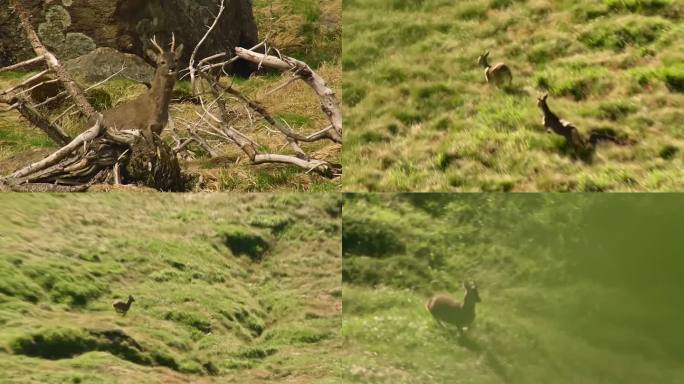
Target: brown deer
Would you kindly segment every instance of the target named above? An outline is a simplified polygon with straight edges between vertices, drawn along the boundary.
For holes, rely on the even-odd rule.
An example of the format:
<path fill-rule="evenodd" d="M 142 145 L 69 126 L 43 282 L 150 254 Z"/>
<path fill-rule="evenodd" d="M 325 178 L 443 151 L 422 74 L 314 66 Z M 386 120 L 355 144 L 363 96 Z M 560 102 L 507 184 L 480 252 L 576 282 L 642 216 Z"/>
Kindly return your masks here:
<path fill-rule="evenodd" d="M 537 105 L 542 111 L 544 115 L 542 123 L 546 128 L 548 133 L 555 133 L 564 137 L 569 145 L 576 149 L 583 148 L 593 149 L 598 142 L 603 141 L 609 141 L 619 145 L 623 145 L 634 144 L 633 140 L 619 138 L 612 134 L 608 134 L 600 132 L 590 132 L 589 139 L 585 139 L 574 125 L 568 121 L 560 119 L 556 114 L 551 111 L 547 103 L 548 93 L 537 98 Z"/>
<path fill-rule="evenodd" d="M 113 303 L 113 307 L 117 313 L 121 313 L 124 317 L 126 315 L 131 306 L 132 302 L 136 301 L 135 300 L 132 295 L 129 295 L 127 303 L 123 301 L 119 300 L 118 300 Z"/>
<path fill-rule="evenodd" d="M 490 65 L 488 62 L 489 51 L 488 51 L 478 57 L 478 64 L 485 68 L 484 72 L 486 81 L 491 84 L 493 84 L 497 87 L 503 85 L 510 85 L 512 81 L 512 71 L 506 64 L 502 63 L 498 63 L 494 65 Z"/>
<path fill-rule="evenodd" d="M 178 68 L 176 63 L 182 54 L 183 44 L 175 48 L 175 35 L 172 34 L 171 50 L 166 53 L 158 44 L 155 38 L 151 39 L 152 45 L 158 52 L 148 49 L 146 54 L 156 62 L 156 71 L 150 89 L 135 99 L 103 112 L 104 121 L 110 127 L 118 129 L 138 129 L 148 141 L 152 143 L 153 135 L 159 135 L 168 122 L 169 106 L 171 95 L 175 82 Z"/>
<path fill-rule="evenodd" d="M 585 143 L 576 127 L 568 121 L 560 119 L 556 114 L 551 111 L 547 103 L 548 94 L 545 94 L 537 99 L 537 105 L 542 111 L 544 116 L 542 121 L 548 133 L 552 132 L 564 137 L 568 144 L 578 148 L 583 147 Z"/>
<path fill-rule="evenodd" d="M 456 326 L 460 335 L 462 335 L 465 328 L 469 327 L 473 322 L 475 318 L 475 304 L 481 301 L 476 284 L 474 281 L 464 283 L 464 287 L 466 291 L 463 302 L 458 301 L 446 295 L 438 295 L 434 296 L 426 303 L 425 307 L 439 324 L 445 327 L 449 324 Z"/>

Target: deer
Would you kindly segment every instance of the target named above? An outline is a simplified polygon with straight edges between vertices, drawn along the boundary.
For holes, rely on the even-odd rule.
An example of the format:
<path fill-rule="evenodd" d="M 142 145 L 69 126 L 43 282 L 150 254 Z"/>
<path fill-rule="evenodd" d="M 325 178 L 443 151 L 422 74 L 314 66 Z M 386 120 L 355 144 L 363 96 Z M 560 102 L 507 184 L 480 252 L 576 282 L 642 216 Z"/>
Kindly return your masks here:
<path fill-rule="evenodd" d="M 478 64 L 482 66 L 485 70 L 484 71 L 486 81 L 490 84 L 493 84 L 498 87 L 502 85 L 510 85 L 512 81 L 512 71 L 506 64 L 502 63 L 498 63 L 492 66 L 488 62 L 489 51 L 487 51 L 478 57 Z"/>
<path fill-rule="evenodd" d="M 154 77 L 149 89 L 135 99 L 112 108 L 103 112 L 104 121 L 107 126 L 117 129 L 138 129 L 146 140 L 152 144 L 154 135 L 160 135 L 168 121 L 169 113 L 169 106 L 171 95 L 175 83 L 178 68 L 177 63 L 182 54 L 183 44 L 175 47 L 175 34 L 172 34 L 171 49 L 167 52 L 160 47 L 156 40 L 156 36 L 150 40 L 155 50 L 149 49 L 145 53 L 156 62 L 156 69 Z"/>
<path fill-rule="evenodd" d="M 425 307 L 426 309 L 440 325 L 446 328 L 450 325 L 456 326 L 459 335 L 463 335 L 465 330 L 472 324 L 475 318 L 475 304 L 481 302 L 476 283 L 473 281 L 468 282 L 464 282 L 465 294 L 462 302 L 454 299 L 447 295 L 435 295 L 426 302 Z"/>
<path fill-rule="evenodd" d="M 129 295 L 128 300 L 129 301 L 123 302 L 125 301 L 118 300 L 113 303 L 113 307 L 117 313 L 121 314 L 125 317 L 132 304 L 135 300 L 132 295 Z"/>
<path fill-rule="evenodd" d="M 554 113 L 550 109 L 547 103 L 548 93 L 537 98 L 537 105 L 542 111 L 544 116 L 542 122 L 548 133 L 554 133 L 564 137 L 569 144 L 574 148 L 593 148 L 600 141 L 610 141 L 619 145 L 627 145 L 634 142 L 628 139 L 624 140 L 611 135 L 599 132 L 591 132 L 588 140 L 582 137 L 579 131 L 571 122 L 561 119 Z"/>
<path fill-rule="evenodd" d="M 548 133 L 554 133 L 564 137 L 568 143 L 574 147 L 581 147 L 585 144 L 577 128 L 573 124 L 568 121 L 560 119 L 556 114 L 551 111 L 547 103 L 548 92 L 537 99 L 537 105 L 542 111 L 544 116 L 542 122 Z"/>

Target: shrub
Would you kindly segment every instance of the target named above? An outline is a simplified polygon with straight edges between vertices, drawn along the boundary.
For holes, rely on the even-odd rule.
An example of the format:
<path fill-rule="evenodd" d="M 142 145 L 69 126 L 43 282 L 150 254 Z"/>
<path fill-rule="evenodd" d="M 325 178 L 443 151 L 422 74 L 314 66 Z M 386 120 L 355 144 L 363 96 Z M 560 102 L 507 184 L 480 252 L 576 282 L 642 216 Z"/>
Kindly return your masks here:
<path fill-rule="evenodd" d="M 96 339 L 84 331 L 70 328 L 51 328 L 34 333 L 19 336 L 10 342 L 10 348 L 14 353 L 50 359 L 57 359 L 68 358 L 95 349 L 97 344 Z"/>
<path fill-rule="evenodd" d="M 667 86 L 670 90 L 678 92 L 684 92 L 684 63 L 679 65 L 671 66 L 663 68 L 660 72 L 660 75 Z"/>
<path fill-rule="evenodd" d="M 270 247 L 269 243 L 260 235 L 245 228 L 236 226 L 231 226 L 223 229 L 220 235 L 224 244 L 229 248 L 234 255 L 246 255 L 253 261 L 260 261 L 264 256 Z"/>
<path fill-rule="evenodd" d="M 362 216 L 356 216 L 354 217 L 343 217 L 343 224 L 344 230 L 342 236 L 342 244 L 344 254 L 356 254 L 377 257 L 381 257 L 394 254 L 405 253 L 405 244 L 400 240 L 400 230 L 389 223 Z"/>
<path fill-rule="evenodd" d="M 164 319 L 172 321 L 188 326 L 197 330 L 204 333 L 207 333 L 211 332 L 212 328 L 210 321 L 202 315 L 196 313 L 181 311 L 174 311 L 172 312 L 167 312 L 164 317 Z"/>
<path fill-rule="evenodd" d="M 607 48 L 619 51 L 630 45 L 643 46 L 651 43 L 657 40 L 662 33 L 669 28 L 670 24 L 663 19 L 638 16 L 626 16 L 619 19 L 602 19 L 593 23 L 589 26 L 588 30 L 580 35 L 580 41 L 589 47 L 594 48 Z"/>

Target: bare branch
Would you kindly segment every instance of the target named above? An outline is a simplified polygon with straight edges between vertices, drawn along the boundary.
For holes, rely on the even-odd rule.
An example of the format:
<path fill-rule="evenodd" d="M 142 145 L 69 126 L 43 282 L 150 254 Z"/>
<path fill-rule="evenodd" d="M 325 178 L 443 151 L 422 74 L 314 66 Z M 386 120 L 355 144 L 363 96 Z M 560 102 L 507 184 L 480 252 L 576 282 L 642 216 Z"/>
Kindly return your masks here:
<path fill-rule="evenodd" d="M 101 114 L 97 120 L 94 126 L 83 132 L 68 144 L 44 159 L 23 168 L 10 175 L 9 178 L 18 179 L 30 175 L 30 174 L 44 169 L 59 162 L 61 160 L 67 156 L 74 150 L 78 148 L 85 143 L 92 140 L 100 134 L 101 126 Z"/>
<path fill-rule="evenodd" d="M 31 66 L 37 63 L 44 61 L 45 59 L 43 55 L 41 55 L 31 59 L 12 65 L 6 67 L 0 68 L 0 72 L 2 72 L 9 71 L 28 66 Z"/>
<path fill-rule="evenodd" d="M 314 90 L 321 100 L 321 108 L 332 124 L 337 139 L 342 143 L 342 116 L 340 106 L 334 91 L 327 86 L 324 80 L 305 63 L 287 56 L 277 57 L 263 54 L 236 47 L 235 50 L 237 56 L 254 63 L 262 63 L 269 67 L 285 71 L 293 71 L 301 76 L 303 80 Z"/>

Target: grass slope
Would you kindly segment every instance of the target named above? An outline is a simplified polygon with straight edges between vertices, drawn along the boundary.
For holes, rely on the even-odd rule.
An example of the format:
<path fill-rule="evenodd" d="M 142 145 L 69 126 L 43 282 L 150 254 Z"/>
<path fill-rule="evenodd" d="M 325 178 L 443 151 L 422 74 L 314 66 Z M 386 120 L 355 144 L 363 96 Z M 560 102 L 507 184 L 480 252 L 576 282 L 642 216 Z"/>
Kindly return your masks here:
<path fill-rule="evenodd" d="M 684 375 L 684 330 L 684 310 L 674 303 L 684 294 L 684 260 L 679 225 L 684 217 L 684 198 L 676 195 L 489 195 L 451 195 L 419 194 L 347 197 L 343 210 L 343 334 L 347 383 L 590 383 L 679 383 Z M 444 291 L 460 298 L 464 279 L 477 279 L 482 302 L 477 306 L 477 318 L 465 338 L 459 339 L 455 332 L 441 328 L 424 308 L 428 296 Z"/>
<path fill-rule="evenodd" d="M 342 74 L 339 59 L 341 48 L 341 0 L 324 1 L 312 0 L 288 0 L 266 1 L 254 1 L 255 16 L 262 39 L 269 35 L 271 44 L 286 54 L 305 61 L 318 71 L 332 89 L 340 91 Z M 244 153 L 232 143 L 217 144 L 219 156 L 212 159 L 200 148 L 192 147 L 197 157 L 183 161 L 183 167 L 200 176 L 203 181 L 195 186 L 196 191 L 240 191 L 244 192 L 281 191 L 304 191 L 319 192 L 336 191 L 341 188 L 341 180 L 329 180 L 314 173 L 307 173 L 298 167 L 275 164 L 254 166 L 246 163 Z M 289 79 L 287 75 L 273 75 L 254 77 L 247 80 L 236 79 L 234 87 L 260 103 L 276 118 L 284 121 L 297 132 L 316 132 L 330 123 L 319 108 L 320 100 L 305 83 L 299 81 L 272 94 L 267 93 Z M 0 113 L 0 174 L 4 175 L 41 158 L 55 150 L 55 145 L 43 134 L 22 119 L 17 112 Z M 90 102 L 98 109 L 106 109 L 135 98 L 146 90 L 144 86 L 125 79 L 116 79 L 91 92 Z M 262 150 L 290 154 L 289 147 L 283 150 L 283 139 L 262 122 L 240 119 L 231 123 L 263 146 Z M 340 163 L 341 149 L 339 145 L 326 142 L 302 143 L 302 148 L 314 158 Z M 183 130 L 179 119 L 197 120 L 196 111 L 202 111 L 199 106 L 185 102 L 172 104 L 171 115 L 182 134 Z M 0 89 L 6 89 L 30 74 L 22 72 L 0 73 Z M 84 123 L 76 118 L 69 118 L 62 127 L 73 136 L 81 132 Z M 189 81 L 176 83 L 176 97 L 188 97 L 190 90 Z M 44 111 L 54 118 L 60 115 L 67 105 Z M 244 114 L 244 107 L 234 102 L 233 106 L 237 114 Z M 167 129 L 162 137 L 171 143 L 172 139 Z"/>
<path fill-rule="evenodd" d="M 338 336 L 341 318 L 340 255 L 340 198 L 326 194 L 234 195 L 210 194 L 165 195 L 125 194 L 81 195 L 6 195 L 0 198 L 0 330 L 0 370 L 3 383 L 203 383 L 249 382 L 332 383 L 341 371 L 334 361 L 342 345 Z M 116 314 L 110 304 L 131 294 L 136 298 L 127 317 Z"/>
<path fill-rule="evenodd" d="M 683 164 L 684 126 L 684 4 L 675 0 L 467 0 L 454 2 L 446 0 L 345 0 L 343 12 L 343 52 L 345 120 L 347 131 L 343 162 L 349 171 L 343 188 L 348 191 L 611 191 L 681 190 L 684 186 Z M 591 159 L 585 161 L 573 158 L 559 136 L 546 134 L 541 123 L 542 114 L 536 105 L 536 96 L 548 91 L 550 108 L 587 134 L 593 130 L 610 130 L 637 142 L 627 147 L 601 143 Z M 491 50 L 490 63 L 505 62 L 513 70 L 514 84 L 509 90 L 499 90 L 486 84 L 477 56 Z"/>

